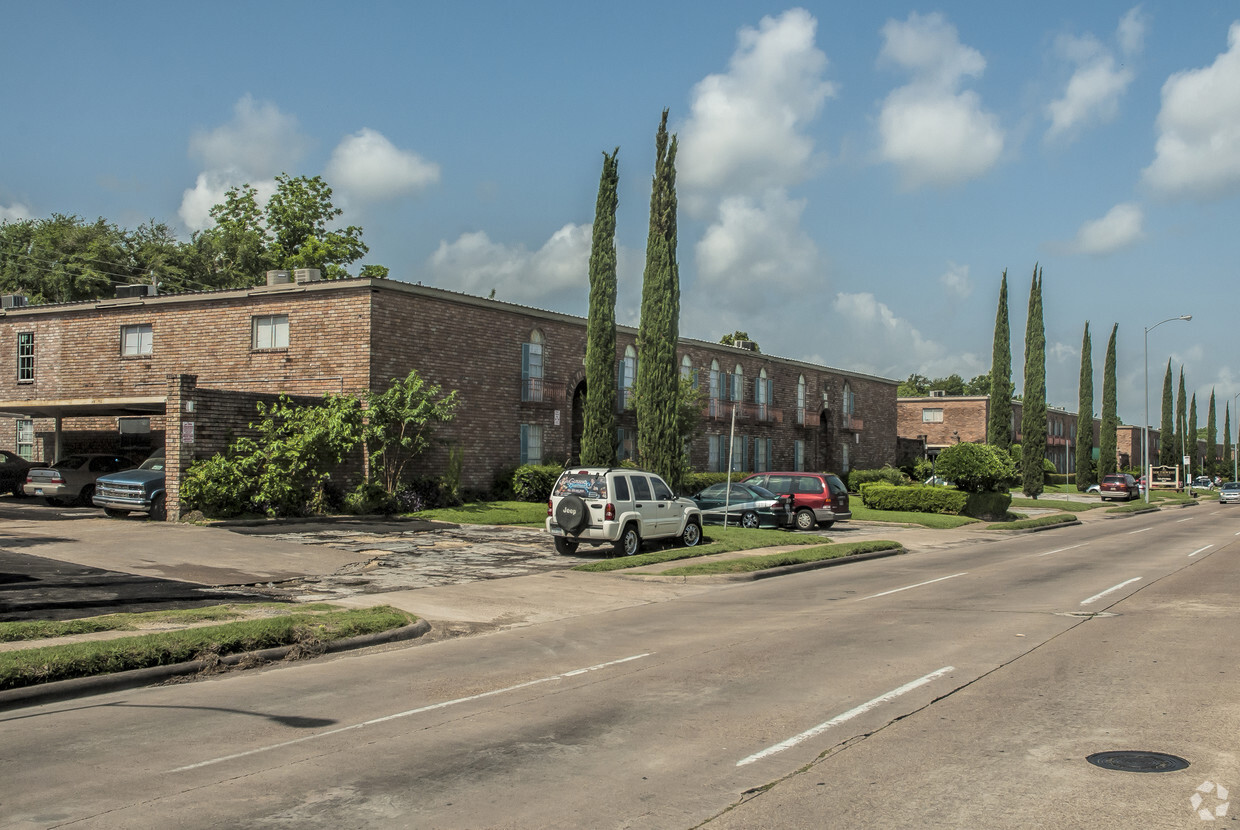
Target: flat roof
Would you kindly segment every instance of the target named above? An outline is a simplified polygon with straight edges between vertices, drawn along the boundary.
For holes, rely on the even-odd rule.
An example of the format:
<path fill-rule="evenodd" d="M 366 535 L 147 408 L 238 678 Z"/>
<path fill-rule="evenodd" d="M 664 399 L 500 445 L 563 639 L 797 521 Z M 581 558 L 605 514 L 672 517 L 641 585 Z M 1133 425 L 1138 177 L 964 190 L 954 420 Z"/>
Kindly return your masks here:
<path fill-rule="evenodd" d="M 134 416 L 161 415 L 165 413 L 166 397 L 93 397 L 91 398 L 37 399 L 14 401 L 0 401 L 0 416 L 32 418 Z"/>

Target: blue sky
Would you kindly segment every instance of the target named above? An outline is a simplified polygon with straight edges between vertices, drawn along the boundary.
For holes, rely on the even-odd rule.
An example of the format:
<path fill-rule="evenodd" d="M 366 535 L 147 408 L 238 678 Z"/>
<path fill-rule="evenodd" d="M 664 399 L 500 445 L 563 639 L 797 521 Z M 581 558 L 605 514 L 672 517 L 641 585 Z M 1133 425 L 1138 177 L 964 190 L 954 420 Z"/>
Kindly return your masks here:
<path fill-rule="evenodd" d="M 584 316 L 590 230 L 603 152 L 620 147 L 620 323 L 637 323 L 656 127 L 663 107 L 679 135 L 681 334 L 711 341 L 737 329 L 748 331 L 765 352 L 900 379 L 911 373 L 972 376 L 988 370 L 1000 274 L 1008 270 L 1016 383 L 1022 383 L 1024 316 L 1034 262 L 1043 267 L 1049 403 L 1076 410 L 1082 327 L 1090 320 L 1099 406 L 1106 338 L 1118 322 L 1119 408 L 1125 423 L 1143 420 L 1143 327 L 1186 312 L 1194 321 L 1170 323 L 1149 334 L 1151 411 L 1156 422 L 1167 359 L 1197 394 L 1202 425 L 1212 388 L 1220 409 L 1240 391 L 1236 351 L 1226 347 L 1235 324 L 1240 182 L 1240 8 L 1217 2 L 1095 2 L 783 5 L 742 0 L 609 4 L 571 2 L 98 4 L 1 0 L 4 75 L 0 107 L 0 220 L 72 214 L 131 227 L 153 218 L 189 237 L 229 186 L 251 181 L 264 191 L 276 174 L 323 175 L 372 250 L 364 262 L 387 265 L 394 277 Z"/>

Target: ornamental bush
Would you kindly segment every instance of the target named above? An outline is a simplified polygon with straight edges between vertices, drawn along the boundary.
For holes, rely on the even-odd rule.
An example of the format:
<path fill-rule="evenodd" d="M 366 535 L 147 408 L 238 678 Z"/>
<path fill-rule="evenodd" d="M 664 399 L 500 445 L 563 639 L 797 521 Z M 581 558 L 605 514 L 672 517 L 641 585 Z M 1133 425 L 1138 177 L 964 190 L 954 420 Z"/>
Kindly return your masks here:
<path fill-rule="evenodd" d="M 1000 490 L 1014 477 L 1015 473 L 1010 454 L 1000 449 L 987 444 L 961 443 L 947 447 L 940 452 L 936 462 L 936 471 L 938 475 L 952 482 L 960 489 L 967 492 L 987 492 Z"/>
<path fill-rule="evenodd" d="M 887 465 L 880 469 L 858 470 L 851 471 L 848 476 L 848 489 L 852 492 L 859 492 L 862 485 L 867 483 L 881 481 L 896 485 L 906 484 L 909 480 L 907 475 L 898 468 Z"/>
<path fill-rule="evenodd" d="M 558 465 L 527 465 L 519 466 L 513 476 L 513 491 L 517 500 L 528 502 L 544 502 L 549 499 L 556 480 L 563 471 L 563 467 Z"/>
<path fill-rule="evenodd" d="M 862 500 L 866 507 L 877 510 L 934 513 L 952 515 L 960 515 L 965 508 L 969 497 L 966 493 L 948 488 L 917 485 L 907 486 L 895 486 L 885 483 L 867 483 L 862 490 Z"/>

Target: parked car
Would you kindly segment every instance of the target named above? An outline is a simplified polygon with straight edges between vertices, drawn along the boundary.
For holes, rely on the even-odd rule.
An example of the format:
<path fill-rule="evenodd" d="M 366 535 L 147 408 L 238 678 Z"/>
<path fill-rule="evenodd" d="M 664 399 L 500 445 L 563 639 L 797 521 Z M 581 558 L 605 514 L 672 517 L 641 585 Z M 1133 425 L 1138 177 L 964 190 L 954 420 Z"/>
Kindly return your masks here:
<path fill-rule="evenodd" d="M 1100 494 L 1101 490 L 1101 485 L 1097 483 L 1088 486 L 1085 491 L 1086 494 Z"/>
<path fill-rule="evenodd" d="M 120 455 L 95 453 L 70 455 L 46 467 L 34 467 L 28 471 L 24 487 L 25 495 L 43 497 L 49 505 L 60 505 L 66 503 L 90 505 L 98 477 L 110 473 L 133 468 L 138 464 L 131 459 Z"/>
<path fill-rule="evenodd" d="M 1219 491 L 1219 503 L 1223 504 L 1240 502 L 1240 482 L 1230 481 L 1223 484 Z"/>
<path fill-rule="evenodd" d="M 1196 489 L 1214 489 L 1213 481 L 1207 476 L 1197 476 L 1192 483 L 1192 487 Z"/>
<path fill-rule="evenodd" d="M 687 547 L 696 546 L 701 539 L 701 511 L 691 499 L 675 497 L 669 486 L 656 474 L 638 469 L 594 467 L 564 471 L 556 481 L 549 499 L 545 527 L 554 538 L 557 551 L 562 554 L 574 554 L 579 545 L 612 545 L 617 554 L 630 556 L 639 552 L 644 541 L 659 539 L 675 540 Z"/>
<path fill-rule="evenodd" d="M 4 450 L 0 450 L 0 493 L 10 492 L 16 497 L 25 497 L 24 484 L 29 470 L 39 464 L 27 460 L 14 453 Z"/>
<path fill-rule="evenodd" d="M 109 517 L 124 517 L 133 512 L 145 512 L 153 521 L 163 521 L 167 519 L 165 488 L 164 456 L 159 454 L 144 461 L 138 468 L 109 474 L 97 479 L 92 501 L 95 506 L 102 507 Z"/>
<path fill-rule="evenodd" d="M 1141 498 L 1141 488 L 1137 481 L 1131 474 L 1106 474 L 1100 484 L 1100 496 L 1102 500 L 1131 500 Z"/>
<path fill-rule="evenodd" d="M 792 497 L 776 494 L 758 485 L 736 482 L 730 483 L 722 482 L 710 486 L 691 497 L 700 509 L 703 521 L 707 523 L 724 523 L 726 517 L 727 523 L 747 528 L 756 528 L 762 526 L 782 527 L 792 524 Z"/>
<path fill-rule="evenodd" d="M 837 521 L 851 518 L 847 488 L 837 476 L 827 473 L 793 472 L 764 472 L 753 474 L 743 479 L 741 483 L 758 485 L 776 494 L 793 496 L 793 525 L 800 530 L 811 530 L 816 527 L 829 528 Z"/>

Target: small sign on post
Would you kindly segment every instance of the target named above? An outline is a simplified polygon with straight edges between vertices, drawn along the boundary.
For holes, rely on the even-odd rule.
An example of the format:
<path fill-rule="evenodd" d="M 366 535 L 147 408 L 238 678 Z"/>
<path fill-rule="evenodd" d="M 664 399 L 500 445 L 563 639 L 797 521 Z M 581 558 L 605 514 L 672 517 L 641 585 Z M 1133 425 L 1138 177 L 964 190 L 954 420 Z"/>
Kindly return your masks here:
<path fill-rule="evenodd" d="M 194 422 L 188 421 L 184 421 L 181 425 L 181 442 L 184 444 L 194 444 Z"/>

